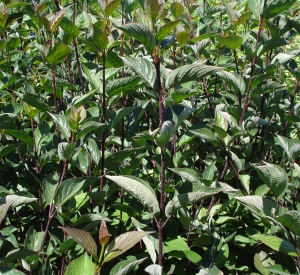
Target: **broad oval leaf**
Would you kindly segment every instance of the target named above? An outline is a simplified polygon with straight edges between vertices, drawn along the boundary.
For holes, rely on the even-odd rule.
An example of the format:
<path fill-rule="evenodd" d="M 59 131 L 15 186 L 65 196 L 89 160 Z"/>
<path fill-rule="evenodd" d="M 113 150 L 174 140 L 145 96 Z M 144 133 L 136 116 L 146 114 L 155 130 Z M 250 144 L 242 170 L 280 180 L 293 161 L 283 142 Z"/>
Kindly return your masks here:
<path fill-rule="evenodd" d="M 198 201 L 212 196 L 218 192 L 217 189 L 216 191 L 208 192 L 191 192 L 174 196 L 175 197 L 171 200 L 169 202 L 166 206 L 165 211 L 167 217 L 169 217 L 174 213 L 180 208 L 190 205 L 197 202 Z"/>
<path fill-rule="evenodd" d="M 22 204 L 26 204 L 38 200 L 35 198 L 30 198 L 22 196 L 14 195 L 8 195 L 0 198 L 0 223 L 2 222 L 5 217 L 7 212 L 10 207 L 14 208 L 15 207 Z"/>
<path fill-rule="evenodd" d="M 178 68 L 171 72 L 169 76 L 167 77 L 166 84 L 165 84 L 167 89 L 187 82 L 195 80 L 199 80 L 202 77 L 204 77 L 212 74 L 222 69 L 222 68 L 211 66 L 205 64 L 193 63 L 195 64 L 188 65 L 184 65 Z"/>
<path fill-rule="evenodd" d="M 71 135 L 71 128 L 68 122 L 66 117 L 63 115 L 58 114 L 54 114 L 48 113 L 53 119 L 55 123 L 58 127 L 60 131 L 65 138 L 66 140 L 70 140 L 69 139 Z"/>
<path fill-rule="evenodd" d="M 255 195 L 251 195 L 247 196 L 239 197 L 240 196 L 235 197 L 237 200 L 241 202 L 252 210 L 258 213 L 262 212 L 263 213 L 268 216 L 272 216 L 272 213 L 275 211 L 276 207 L 276 202 L 273 200 L 269 198 L 265 198 L 261 196 Z"/>
<path fill-rule="evenodd" d="M 280 166 L 273 164 L 265 162 L 264 161 L 262 165 L 258 164 L 253 164 L 252 166 L 258 174 L 260 178 L 271 190 L 277 197 L 281 197 L 284 195 L 288 185 L 288 178 L 286 172 Z"/>
<path fill-rule="evenodd" d="M 129 36 L 141 42 L 145 47 L 147 51 L 151 54 L 153 54 L 156 44 L 154 36 L 150 29 L 146 26 L 141 24 L 135 23 L 130 23 L 122 26 L 118 26 L 118 28 L 124 32 Z"/>
<path fill-rule="evenodd" d="M 54 198 L 54 202 L 57 208 L 63 205 L 68 201 L 74 197 L 76 195 L 86 186 L 94 184 L 97 179 L 98 178 L 71 178 L 62 182 L 60 186 L 59 186 L 57 190 Z"/>
<path fill-rule="evenodd" d="M 59 143 L 58 148 L 58 155 L 61 161 L 67 161 L 71 159 L 75 151 L 76 147 L 76 143 L 72 143 L 62 142 L 63 143 Z"/>
<path fill-rule="evenodd" d="M 173 16 L 177 19 L 184 11 L 184 6 L 178 2 L 172 2 L 170 6 L 170 10 Z"/>
<path fill-rule="evenodd" d="M 122 234 L 114 239 L 107 247 L 105 251 L 103 263 L 107 262 L 122 254 L 132 247 L 137 243 L 142 240 L 142 238 L 154 232 L 131 231 L 126 233 Z"/>
<path fill-rule="evenodd" d="M 289 242 L 283 239 L 279 238 L 275 236 L 270 236 L 262 234 L 254 234 L 256 235 L 252 235 L 252 238 L 258 241 L 260 241 L 272 249 L 286 254 L 292 256 L 297 256 L 297 253 L 295 247 Z"/>
<path fill-rule="evenodd" d="M 56 44 L 49 52 L 46 58 L 46 59 L 50 64 L 54 64 L 54 65 L 58 64 L 64 60 L 69 54 L 71 50 L 70 49 L 66 44 Z"/>
<path fill-rule="evenodd" d="M 140 83 L 141 79 L 139 76 L 130 76 L 128 77 L 120 78 L 112 80 L 113 81 L 108 82 L 107 87 L 107 93 L 110 97 L 118 94 L 124 92 L 131 90 L 134 90 L 138 88 L 138 84 Z"/>
<path fill-rule="evenodd" d="M 148 85 L 149 86 L 153 88 L 154 86 L 155 81 L 156 77 L 156 73 L 154 65 L 148 60 L 144 58 L 140 58 L 124 57 L 126 58 L 122 58 L 124 62 L 124 64 L 128 66 L 136 72 L 141 78 L 145 80 L 145 81 Z"/>
<path fill-rule="evenodd" d="M 148 208 L 151 213 L 155 215 L 156 214 L 160 212 L 159 205 L 158 200 L 157 200 L 155 192 L 149 184 L 145 181 L 136 177 L 130 176 L 105 176 L 109 179 L 117 184 L 121 187 L 123 188 L 132 195 L 141 203 L 146 207 Z"/>
<path fill-rule="evenodd" d="M 73 228 L 68 228 L 59 226 L 58 228 L 62 229 L 65 232 L 69 235 L 79 244 L 89 253 L 94 257 L 97 259 L 97 245 L 90 233 L 87 232 L 81 229 Z"/>
<path fill-rule="evenodd" d="M 110 0 L 112 1 L 108 1 L 108 2 L 104 9 L 105 14 L 107 17 L 111 15 L 117 8 L 121 3 L 121 0 Z"/>
<path fill-rule="evenodd" d="M 300 235 L 300 211 L 289 211 L 277 217 L 277 220 L 290 230 L 296 235 Z"/>
<path fill-rule="evenodd" d="M 241 46 L 243 42 L 243 38 L 239 36 L 235 35 L 237 36 L 226 36 L 228 37 L 217 36 L 217 38 L 220 44 L 224 45 L 228 48 L 232 50 L 235 50 Z"/>
<path fill-rule="evenodd" d="M 156 35 L 156 39 L 159 41 L 160 41 L 168 35 L 172 33 L 178 24 L 179 24 L 180 20 L 176 20 L 167 23 L 160 27 Z"/>
<path fill-rule="evenodd" d="M 68 265 L 64 274 L 65 275 L 94 275 L 95 267 L 95 265 L 86 252 L 83 255 L 76 259 L 71 261 L 69 265 Z"/>

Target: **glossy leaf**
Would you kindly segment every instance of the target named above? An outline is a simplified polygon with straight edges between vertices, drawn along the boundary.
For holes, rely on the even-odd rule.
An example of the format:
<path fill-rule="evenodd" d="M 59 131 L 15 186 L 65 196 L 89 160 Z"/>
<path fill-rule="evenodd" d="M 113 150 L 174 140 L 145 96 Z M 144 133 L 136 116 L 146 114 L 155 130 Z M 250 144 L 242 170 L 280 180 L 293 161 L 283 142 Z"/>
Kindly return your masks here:
<path fill-rule="evenodd" d="M 145 80 L 145 81 L 148 85 L 149 86 L 153 88 L 155 83 L 156 75 L 154 66 L 148 59 L 144 58 L 139 58 L 125 57 L 124 59 L 123 57 L 124 64 L 128 66 L 136 72 L 141 78 Z"/>
<path fill-rule="evenodd" d="M 146 26 L 141 24 L 135 23 L 130 23 L 122 26 L 118 26 L 118 28 L 124 32 L 129 36 L 141 42 L 145 47 L 149 54 L 153 54 L 155 47 L 156 44 L 155 39 L 150 29 Z"/>
<path fill-rule="evenodd" d="M 89 275 L 94 275 L 95 265 L 90 258 L 87 253 L 84 253 L 84 254 L 76 259 L 71 261 L 69 265 L 68 265 L 64 274 L 67 275 L 83 275 L 81 274 Z"/>
<path fill-rule="evenodd" d="M 46 59 L 50 64 L 54 64 L 55 65 L 60 63 L 69 55 L 71 51 L 69 47 L 65 44 L 57 44 L 54 46 L 55 47 L 51 49 L 46 57 Z"/>
<path fill-rule="evenodd" d="M 202 79 L 201 78 L 212 74 L 219 70 L 220 70 L 220 68 L 199 63 L 193 63 L 195 64 L 188 65 L 184 65 L 178 68 L 171 72 L 167 78 L 166 83 L 166 88 L 169 89 L 173 87 L 190 81 Z"/>
<path fill-rule="evenodd" d="M 151 213 L 155 215 L 159 212 L 159 205 L 156 196 L 155 192 L 149 184 L 143 180 L 140 179 L 132 176 L 105 176 L 109 179 L 117 184 L 121 187 L 123 188 L 132 195 L 141 203 L 150 210 Z"/>
<path fill-rule="evenodd" d="M 167 23 L 160 27 L 156 35 L 156 39 L 159 41 L 160 41 L 168 35 L 172 33 L 178 24 L 179 24 L 180 20 L 176 20 Z"/>
<path fill-rule="evenodd" d="M 132 76 L 130 77 L 126 77 L 118 79 L 113 80 L 108 83 L 107 88 L 107 93 L 109 96 L 113 96 L 121 93 L 124 92 L 137 89 L 138 87 L 139 82 L 140 84 L 141 78 L 138 76 Z"/>
<path fill-rule="evenodd" d="M 98 179 L 94 178 L 71 178 L 62 182 L 60 186 L 58 188 L 55 195 L 54 202 L 57 208 L 63 205 L 68 201 L 71 199 L 76 195 L 85 187 L 89 185 L 91 185 Z"/>
<path fill-rule="evenodd" d="M 170 200 L 166 206 L 165 211 L 167 217 L 171 216 L 174 213 L 180 208 L 191 205 L 194 203 L 198 202 L 198 201 L 212 196 L 218 192 L 216 191 L 214 192 L 193 192 L 177 195 L 171 200 Z"/>
<path fill-rule="evenodd" d="M 262 165 L 256 164 L 257 165 L 252 165 L 258 174 L 260 178 L 272 191 L 277 197 L 282 197 L 285 193 L 288 184 L 288 180 L 286 172 L 279 166 L 271 163 L 263 162 L 263 164 Z"/>
<path fill-rule="evenodd" d="M 172 14 L 176 19 L 180 16 L 181 16 L 184 11 L 184 7 L 181 3 L 177 2 L 172 2 L 170 6 L 170 10 Z"/>
<path fill-rule="evenodd" d="M 284 253 L 291 256 L 297 256 L 296 250 L 294 246 L 289 242 L 283 239 L 279 238 L 275 236 L 271 236 L 260 234 L 250 236 L 254 239 L 263 243 L 274 250 L 277 251 Z"/>
<path fill-rule="evenodd" d="M 300 235 L 300 211 L 289 211 L 283 214 L 278 217 L 277 218 L 278 221 L 290 230 L 296 235 Z"/>
<path fill-rule="evenodd" d="M 2 222 L 5 217 L 7 212 L 10 207 L 13 208 L 20 205 L 29 203 L 38 200 L 35 198 L 31 198 L 22 196 L 14 195 L 8 195 L 0 198 L 0 223 Z"/>

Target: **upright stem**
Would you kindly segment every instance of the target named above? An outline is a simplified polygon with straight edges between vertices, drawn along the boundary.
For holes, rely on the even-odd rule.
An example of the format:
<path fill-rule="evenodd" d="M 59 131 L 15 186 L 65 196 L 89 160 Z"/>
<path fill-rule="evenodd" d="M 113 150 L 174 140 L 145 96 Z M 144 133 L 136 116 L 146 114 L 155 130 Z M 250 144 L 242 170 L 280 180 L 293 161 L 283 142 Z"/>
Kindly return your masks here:
<path fill-rule="evenodd" d="M 105 78 L 106 72 L 106 53 L 104 49 L 102 52 L 102 71 L 103 75 L 102 84 L 102 111 L 101 122 L 104 123 L 105 123 L 106 119 L 106 82 Z M 103 187 L 103 183 L 105 164 L 105 130 L 102 135 L 101 144 L 101 161 L 100 180 L 100 191 L 102 191 Z"/>
<path fill-rule="evenodd" d="M 56 88 L 56 80 L 55 65 L 53 64 L 51 65 L 52 73 L 52 84 L 53 90 L 54 102 L 55 112 L 57 115 L 58 111 L 57 101 Z"/>
<path fill-rule="evenodd" d="M 160 195 L 160 216 L 157 226 L 158 224 L 158 229 L 159 249 L 158 255 L 159 259 L 159 265 L 163 267 L 163 231 L 164 223 L 165 201 L 165 157 L 166 151 L 165 147 L 161 147 L 161 164 L 160 162 L 161 167 L 160 182 L 161 186 Z M 163 88 L 162 86 L 160 74 L 160 62 L 158 50 L 157 48 L 154 54 L 154 63 L 156 71 L 157 84 L 158 88 L 159 96 L 159 126 L 161 130 L 162 128 L 163 123 L 164 101 Z"/>
<path fill-rule="evenodd" d="M 251 66 L 250 76 L 247 88 L 246 95 L 245 99 L 241 116 L 239 121 L 239 125 L 240 127 L 242 123 L 246 112 L 249 101 L 250 94 L 252 82 L 254 71 L 256 60 L 256 53 L 258 46 L 263 25 L 263 16 L 261 13 L 259 20 L 259 27 L 257 35 L 255 50 L 254 54 L 252 59 Z M 265 4 L 266 2 L 266 0 L 265 0 Z"/>

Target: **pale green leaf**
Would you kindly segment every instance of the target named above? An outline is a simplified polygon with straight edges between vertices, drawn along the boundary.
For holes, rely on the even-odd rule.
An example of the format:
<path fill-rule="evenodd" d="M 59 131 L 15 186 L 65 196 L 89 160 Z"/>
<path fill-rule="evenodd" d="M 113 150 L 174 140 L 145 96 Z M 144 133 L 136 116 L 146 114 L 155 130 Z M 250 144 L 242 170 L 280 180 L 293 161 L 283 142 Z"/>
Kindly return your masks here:
<path fill-rule="evenodd" d="M 65 272 L 64 275 L 94 275 L 95 267 L 95 265 L 90 258 L 87 253 L 84 253 L 83 255 L 76 259 L 71 261 L 71 262 L 67 267 Z"/>
<path fill-rule="evenodd" d="M 156 35 L 156 39 L 159 41 L 160 41 L 168 35 L 172 33 L 178 24 L 179 24 L 180 20 L 174 20 L 176 21 L 172 21 L 165 24 L 160 27 Z"/>

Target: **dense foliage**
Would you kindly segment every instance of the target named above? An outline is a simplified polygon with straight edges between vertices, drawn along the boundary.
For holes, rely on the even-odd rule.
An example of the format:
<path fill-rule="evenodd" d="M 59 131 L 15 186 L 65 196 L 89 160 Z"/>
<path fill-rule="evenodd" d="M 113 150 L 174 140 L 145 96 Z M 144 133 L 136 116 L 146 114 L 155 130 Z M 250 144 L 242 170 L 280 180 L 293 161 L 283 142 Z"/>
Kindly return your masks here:
<path fill-rule="evenodd" d="M 165 1 L 151 0 L 25 1 L 5 0 L 0 2 L 0 127 L 1 131 L 0 158 L 0 223 L 0 270 L 1 274 L 162 274 L 300 274 L 300 201 L 299 186 L 300 172 L 299 63 L 300 3 L 296 0 L 206 0 Z"/>

